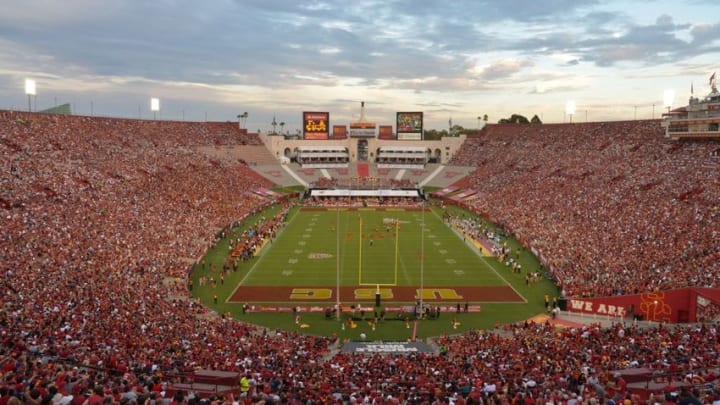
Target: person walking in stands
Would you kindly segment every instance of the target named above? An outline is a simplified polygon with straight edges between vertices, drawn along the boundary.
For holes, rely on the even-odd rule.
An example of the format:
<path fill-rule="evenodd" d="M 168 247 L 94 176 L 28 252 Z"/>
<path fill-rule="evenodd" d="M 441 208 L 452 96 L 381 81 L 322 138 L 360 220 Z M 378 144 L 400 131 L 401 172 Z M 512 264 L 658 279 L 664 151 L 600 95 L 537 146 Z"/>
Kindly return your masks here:
<path fill-rule="evenodd" d="M 698 398 L 693 395 L 689 389 L 684 387 L 681 391 L 680 394 L 680 398 L 678 402 L 678 405 L 702 405 L 702 403 Z"/>
<path fill-rule="evenodd" d="M 612 398 L 616 403 L 625 398 L 627 391 L 627 383 L 619 372 L 616 372 L 613 374 L 614 380 L 608 387 L 614 393 Z"/>
<path fill-rule="evenodd" d="M 247 396 L 250 389 L 250 379 L 248 373 L 244 374 L 240 381 L 240 388 L 241 394 L 244 398 L 245 397 Z"/>

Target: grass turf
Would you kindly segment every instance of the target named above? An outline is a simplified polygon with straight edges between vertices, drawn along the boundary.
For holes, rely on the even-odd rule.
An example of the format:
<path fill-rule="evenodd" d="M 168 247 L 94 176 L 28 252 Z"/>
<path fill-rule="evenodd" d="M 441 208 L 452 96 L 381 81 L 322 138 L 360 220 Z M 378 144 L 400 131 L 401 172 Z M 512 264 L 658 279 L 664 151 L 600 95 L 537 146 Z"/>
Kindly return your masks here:
<path fill-rule="evenodd" d="M 480 303 L 482 312 L 455 314 L 454 302 L 439 304 L 453 307 L 436 319 L 418 321 L 417 337 L 433 336 L 476 328 L 491 328 L 498 324 L 520 321 L 544 311 L 544 295 L 554 296 L 558 291 L 548 279 L 529 285 L 525 285 L 525 273 L 540 269 L 536 258 L 511 238 L 504 239 L 523 266 L 523 274 L 514 274 L 494 257 L 482 257 L 475 248 L 456 231 L 442 221 L 443 208 L 434 207 L 424 212 L 409 209 L 384 211 L 368 209 L 358 211 L 346 209 L 324 211 L 293 209 L 286 225 L 274 241 L 268 244 L 258 256 L 242 264 L 238 272 L 228 272 L 222 285 L 194 289 L 193 294 L 204 304 L 222 313 L 265 326 L 323 335 L 337 334 L 341 337 L 353 339 L 364 333 L 373 340 L 404 340 L 412 336 L 414 324 L 408 329 L 406 323 L 394 313 L 388 313 L 385 321 L 377 323 L 374 332 L 369 322 L 357 322 L 353 330 L 334 319 L 326 319 L 323 313 L 302 313 L 300 324 L 290 313 L 241 313 L 242 302 L 227 302 L 237 286 L 326 287 L 334 291 L 339 275 L 340 285 L 349 287 L 382 285 L 391 286 L 453 286 L 501 286 L 509 284 L 528 302 L 520 303 L 483 303 L 481 297 L 468 297 L 471 303 Z M 216 263 L 218 269 L 229 252 L 227 240 L 222 240 L 204 257 L 207 263 Z M 269 217 L 280 208 L 274 207 L 245 222 L 235 233 L 252 224 L 262 216 Z M 212 270 L 195 269 L 192 277 L 197 287 L 199 277 L 212 275 Z M 301 300 L 287 301 L 275 303 L 284 306 L 309 304 Z M 461 215 L 471 215 L 454 207 L 447 207 L 450 212 Z M 353 297 L 340 297 L 346 305 L 351 305 Z M 334 298 L 320 305 L 333 305 Z M 399 220 L 399 228 L 388 221 Z M 392 305 L 392 301 L 384 300 L 382 305 Z M 422 251 L 426 260 L 421 263 Z M 455 328 L 451 320 L 457 320 Z"/>

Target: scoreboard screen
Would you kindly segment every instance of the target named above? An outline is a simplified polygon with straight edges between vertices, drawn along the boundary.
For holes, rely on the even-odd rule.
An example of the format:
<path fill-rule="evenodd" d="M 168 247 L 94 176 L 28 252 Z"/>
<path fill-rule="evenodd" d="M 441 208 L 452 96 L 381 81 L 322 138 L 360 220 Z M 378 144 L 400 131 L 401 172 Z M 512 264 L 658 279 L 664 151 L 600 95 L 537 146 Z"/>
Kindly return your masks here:
<path fill-rule="evenodd" d="M 396 125 L 397 131 L 397 139 L 402 140 L 422 140 L 423 124 L 423 112 L 397 112 L 397 121 Z"/>
<path fill-rule="evenodd" d="M 303 138 L 307 140 L 327 140 L 329 137 L 329 112 L 303 112 Z"/>

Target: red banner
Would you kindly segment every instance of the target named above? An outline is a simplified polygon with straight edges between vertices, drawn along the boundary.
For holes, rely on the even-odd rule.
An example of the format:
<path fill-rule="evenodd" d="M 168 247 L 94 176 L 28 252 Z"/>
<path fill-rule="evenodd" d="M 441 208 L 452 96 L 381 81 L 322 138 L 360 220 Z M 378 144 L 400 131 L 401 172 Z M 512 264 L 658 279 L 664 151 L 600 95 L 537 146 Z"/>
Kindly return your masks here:
<path fill-rule="evenodd" d="M 566 303 L 567 311 L 611 318 L 627 318 L 636 317 L 640 319 L 661 322 L 678 323 L 716 320 L 720 315 L 720 289 L 698 288 L 685 288 L 680 289 L 632 295 L 588 298 L 567 298 Z"/>

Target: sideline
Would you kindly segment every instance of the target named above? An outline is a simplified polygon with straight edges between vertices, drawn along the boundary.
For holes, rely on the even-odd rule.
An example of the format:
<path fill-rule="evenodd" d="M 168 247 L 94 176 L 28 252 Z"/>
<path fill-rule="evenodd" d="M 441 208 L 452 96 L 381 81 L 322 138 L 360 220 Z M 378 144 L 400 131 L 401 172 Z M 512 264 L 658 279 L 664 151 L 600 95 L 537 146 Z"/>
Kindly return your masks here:
<path fill-rule="evenodd" d="M 260 262 L 264 259 L 266 250 L 265 247 L 268 244 L 263 244 L 263 249 L 255 256 L 259 258 L 248 271 L 247 273 L 240 281 L 230 294 L 226 300 L 228 303 L 229 298 L 233 296 L 237 289 L 241 287 L 252 273 Z M 275 238 L 279 238 L 284 232 L 287 227 L 297 216 L 299 210 L 295 210 L 291 218 L 285 223 L 277 234 Z"/>
<path fill-rule="evenodd" d="M 475 254 L 479 256 L 481 260 L 508 286 L 523 300 L 523 303 L 527 304 L 528 302 L 527 298 L 525 297 L 503 276 L 500 273 L 491 262 L 487 260 L 482 251 L 477 249 L 472 249 Z M 448 226 L 460 239 L 464 236 L 453 226 Z M 436 211 L 431 208 L 431 212 L 444 224 L 447 226 L 441 217 L 437 213 Z M 473 237 L 468 239 L 474 241 Z M 473 242 L 466 242 L 467 245 Z"/>

